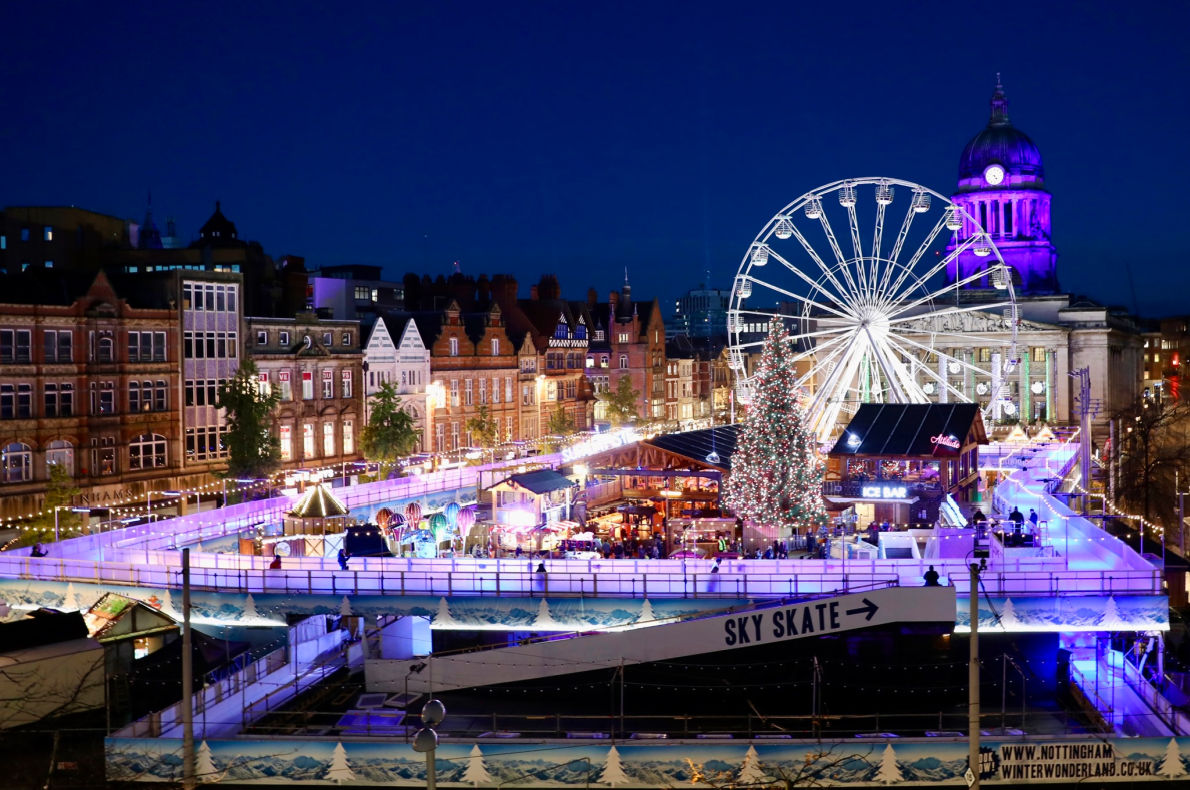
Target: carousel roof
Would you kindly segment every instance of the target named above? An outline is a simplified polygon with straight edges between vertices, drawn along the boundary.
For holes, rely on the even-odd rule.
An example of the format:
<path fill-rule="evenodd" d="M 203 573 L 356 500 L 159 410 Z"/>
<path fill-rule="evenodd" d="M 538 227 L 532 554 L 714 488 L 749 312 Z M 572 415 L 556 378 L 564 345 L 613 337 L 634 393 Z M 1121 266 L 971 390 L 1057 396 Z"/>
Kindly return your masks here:
<path fill-rule="evenodd" d="M 344 503 L 330 492 L 323 484 L 319 483 L 307 489 L 288 514 L 289 516 L 303 518 L 323 518 L 349 515 L 349 510 Z"/>

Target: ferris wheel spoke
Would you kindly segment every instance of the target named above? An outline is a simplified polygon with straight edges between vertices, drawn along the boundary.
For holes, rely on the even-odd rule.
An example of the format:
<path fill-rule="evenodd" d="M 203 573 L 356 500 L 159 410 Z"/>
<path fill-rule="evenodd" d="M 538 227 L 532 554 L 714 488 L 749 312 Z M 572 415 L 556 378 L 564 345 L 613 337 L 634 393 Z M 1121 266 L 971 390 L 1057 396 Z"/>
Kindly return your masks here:
<path fill-rule="evenodd" d="M 765 287 L 777 293 L 837 316 L 848 321 L 853 320 L 851 316 L 832 306 L 813 300 L 806 296 L 785 289 L 754 277 L 750 275 L 744 275 L 754 283 Z"/>
<path fill-rule="evenodd" d="M 791 234 L 801 245 L 810 259 L 814 261 L 823 275 L 835 288 L 839 294 L 849 293 L 848 289 L 843 287 L 835 277 L 831 266 L 827 266 L 825 262 L 797 227 L 790 222 L 789 229 Z M 785 266 L 799 276 L 809 281 L 809 278 L 780 255 L 774 252 L 774 256 Z M 855 285 L 851 278 L 846 266 L 841 266 L 844 276 L 848 283 L 851 293 L 855 293 Z M 838 262 L 842 265 L 842 259 Z"/>
<path fill-rule="evenodd" d="M 855 369 L 863 355 L 860 341 L 856 337 L 856 342 L 843 347 L 843 358 L 829 372 L 824 382 L 816 388 L 815 395 L 811 402 L 811 409 L 816 412 L 821 410 L 825 404 L 829 403 L 832 393 L 840 392 L 840 382 L 847 382 L 853 380 L 855 373 Z"/>
<path fill-rule="evenodd" d="M 940 353 L 929 347 L 913 341 L 901 335 L 894 343 L 899 349 L 902 355 L 915 369 L 923 371 L 928 376 L 961 399 L 963 394 L 929 366 L 926 362 L 918 358 L 911 350 L 915 348 L 925 352 L 929 355 L 934 355 L 947 360 L 947 355 Z M 914 381 L 916 387 L 916 376 L 910 376 Z M 924 389 L 922 395 L 925 396 Z"/>
<path fill-rule="evenodd" d="M 905 264 L 896 280 L 890 287 L 885 298 L 882 302 L 882 307 L 889 307 L 894 303 L 905 281 L 912 273 L 925 253 L 934 243 L 938 235 L 945 226 L 946 218 L 946 211 L 934 225 L 926 238 L 914 253 L 911 259 Z"/>
<path fill-rule="evenodd" d="M 991 372 L 973 364 L 962 358 L 957 356 L 946 354 L 928 346 L 916 342 L 904 336 L 900 336 L 900 340 L 924 351 L 935 354 L 941 357 L 957 364 L 964 369 L 970 372 L 983 376 L 989 376 Z"/>
<path fill-rule="evenodd" d="M 910 202 L 891 252 L 888 257 L 889 261 L 896 262 L 899 258 L 903 245 L 912 225 L 913 221 L 917 213 L 914 209 L 913 201 Z"/>
<path fill-rule="evenodd" d="M 955 281 L 924 295 L 912 301 L 898 304 L 890 315 L 890 319 L 904 314 L 921 305 L 938 299 L 951 292 L 956 292 L 960 290 L 966 285 L 977 281 L 986 275 L 986 272 L 980 272 Z"/>
<path fill-rule="evenodd" d="M 889 356 L 887 346 L 883 343 L 878 343 L 872 335 L 870 328 L 865 328 L 865 333 L 876 361 L 889 385 L 902 402 L 906 400 L 906 393 L 900 388 L 894 367 L 894 361 Z"/>
<path fill-rule="evenodd" d="M 928 270 L 915 278 L 916 282 L 909 286 L 909 288 L 915 287 L 917 283 L 927 283 L 936 275 L 942 271 L 965 251 L 973 246 L 976 242 L 977 237 L 973 236 L 960 242 L 953 251 L 944 256 Z M 890 293 L 888 301 L 895 304 L 901 301 L 904 297 L 904 292 L 899 291 Z"/>
<path fill-rule="evenodd" d="M 819 365 L 828 363 L 847 348 L 845 342 L 851 338 L 852 332 L 845 335 L 841 335 L 821 343 L 814 348 L 798 352 L 789 360 L 794 363 L 822 354 L 827 349 L 832 346 L 838 346 L 818 361 Z M 806 380 L 812 377 L 815 371 L 812 369 L 793 382 L 795 387 L 803 386 Z"/>

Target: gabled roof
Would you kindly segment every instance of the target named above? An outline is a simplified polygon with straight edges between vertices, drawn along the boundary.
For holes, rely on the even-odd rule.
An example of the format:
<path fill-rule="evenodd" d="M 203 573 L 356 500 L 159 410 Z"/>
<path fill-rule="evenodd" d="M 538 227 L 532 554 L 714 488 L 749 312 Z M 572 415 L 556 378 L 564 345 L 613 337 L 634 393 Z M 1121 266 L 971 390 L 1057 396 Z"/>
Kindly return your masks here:
<path fill-rule="evenodd" d="M 988 443 L 979 406 L 973 403 L 937 404 L 873 404 L 862 404 L 831 450 L 830 455 L 901 456 L 931 457 L 936 456 L 956 456 L 969 441 L 984 444 Z"/>
<path fill-rule="evenodd" d="M 541 495 L 552 491 L 575 487 L 576 483 L 563 475 L 553 470 L 544 469 L 512 475 L 507 481 L 518 485 L 535 494 Z"/>

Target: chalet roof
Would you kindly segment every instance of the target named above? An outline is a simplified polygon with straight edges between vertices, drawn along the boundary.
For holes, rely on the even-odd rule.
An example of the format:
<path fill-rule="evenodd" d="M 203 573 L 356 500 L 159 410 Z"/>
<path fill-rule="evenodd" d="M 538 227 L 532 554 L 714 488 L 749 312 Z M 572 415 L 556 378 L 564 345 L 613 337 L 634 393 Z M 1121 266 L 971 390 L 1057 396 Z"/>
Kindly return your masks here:
<path fill-rule="evenodd" d="M 873 404 L 862 404 L 830 452 L 833 456 L 909 456 L 924 457 L 956 455 L 973 433 L 975 442 L 988 444 L 979 405 L 971 403 L 935 404 Z M 958 448 L 949 446 L 938 437 L 958 442 Z"/>
<path fill-rule="evenodd" d="M 738 423 L 705 429 L 672 434 L 658 435 L 645 442 L 671 453 L 685 457 L 705 466 L 729 470 L 732 455 L 735 450 L 739 427 Z M 712 450 L 717 453 L 720 459 L 718 463 L 712 463 L 705 460 Z"/>
<path fill-rule="evenodd" d="M 508 480 L 526 489 L 535 494 L 541 495 L 552 491 L 574 487 L 576 483 L 565 476 L 553 470 L 545 469 L 512 475 Z"/>

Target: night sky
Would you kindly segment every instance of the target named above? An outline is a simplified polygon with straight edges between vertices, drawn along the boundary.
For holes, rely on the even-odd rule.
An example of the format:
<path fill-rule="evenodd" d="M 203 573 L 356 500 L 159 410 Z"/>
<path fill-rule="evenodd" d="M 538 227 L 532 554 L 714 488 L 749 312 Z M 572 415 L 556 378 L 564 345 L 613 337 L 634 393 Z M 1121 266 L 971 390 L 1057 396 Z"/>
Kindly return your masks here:
<path fill-rule="evenodd" d="M 849 176 L 903 177 L 950 195 L 962 146 L 985 125 L 996 72 L 1002 72 L 1013 123 L 1036 142 L 1044 156 L 1062 288 L 1152 316 L 1189 311 L 1184 190 L 1190 183 L 1187 153 L 1190 3 L 955 3 L 459 2 L 396 0 L 382 3 L 229 3 L 175 4 L 6 3 L 3 58 L 2 191 L 4 205 L 71 205 L 141 219 L 150 189 L 158 223 L 175 216 L 182 238 L 193 239 L 218 198 L 243 237 L 260 241 L 268 253 L 305 255 L 309 267 L 349 263 L 381 264 L 390 277 L 417 272 L 513 273 L 526 289 L 544 273 L 556 273 L 571 299 L 620 285 L 626 265 L 635 295 L 671 298 L 704 281 L 727 288 L 749 242 L 776 210 L 815 186 Z"/>

